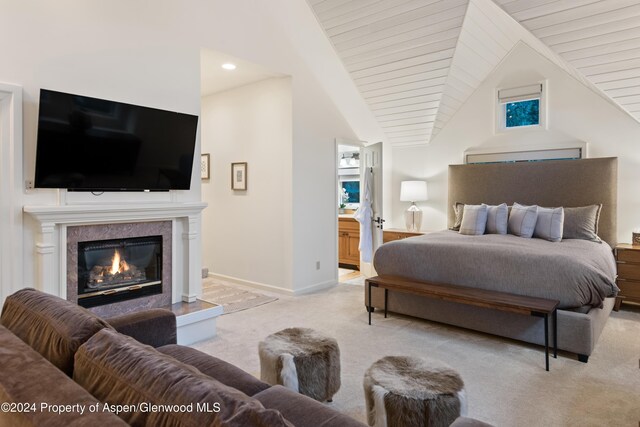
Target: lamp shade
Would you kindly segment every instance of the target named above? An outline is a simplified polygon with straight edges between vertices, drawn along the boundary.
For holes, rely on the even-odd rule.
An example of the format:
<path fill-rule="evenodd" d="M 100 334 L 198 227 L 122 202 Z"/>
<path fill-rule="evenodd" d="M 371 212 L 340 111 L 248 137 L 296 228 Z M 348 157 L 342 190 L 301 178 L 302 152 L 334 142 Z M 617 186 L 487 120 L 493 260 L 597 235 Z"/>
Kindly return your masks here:
<path fill-rule="evenodd" d="M 428 200 L 427 183 L 426 181 L 402 181 L 401 184 L 400 200 L 403 201 L 413 202 L 424 201 Z"/>

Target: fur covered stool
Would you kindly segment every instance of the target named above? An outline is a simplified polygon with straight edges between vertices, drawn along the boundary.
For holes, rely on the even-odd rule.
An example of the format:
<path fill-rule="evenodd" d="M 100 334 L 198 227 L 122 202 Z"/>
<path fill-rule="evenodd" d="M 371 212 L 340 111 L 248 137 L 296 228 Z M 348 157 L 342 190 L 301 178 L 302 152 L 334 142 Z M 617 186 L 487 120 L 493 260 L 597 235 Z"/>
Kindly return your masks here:
<path fill-rule="evenodd" d="M 393 426 L 414 427 L 430 427 L 449 426 L 457 417 L 466 415 L 466 400 L 463 381 L 457 372 L 441 362 L 420 358 L 397 356 L 387 356 L 377 361 L 365 372 L 364 387 L 368 425 L 379 427 Z"/>
<path fill-rule="evenodd" d="M 340 354 L 337 341 L 312 329 L 304 328 L 288 328 L 270 335 L 263 341 L 259 343 L 259 351 L 261 370 L 261 379 L 272 385 L 280 384 L 290 389 L 319 401 L 330 401 L 341 385 L 340 374 Z"/>

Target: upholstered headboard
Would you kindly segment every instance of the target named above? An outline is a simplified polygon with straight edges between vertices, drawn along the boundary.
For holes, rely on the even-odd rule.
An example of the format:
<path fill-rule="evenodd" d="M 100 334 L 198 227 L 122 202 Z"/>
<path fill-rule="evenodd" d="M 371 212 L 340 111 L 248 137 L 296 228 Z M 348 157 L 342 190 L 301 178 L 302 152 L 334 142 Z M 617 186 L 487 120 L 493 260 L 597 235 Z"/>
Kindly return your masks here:
<path fill-rule="evenodd" d="M 602 204 L 598 234 L 605 241 L 614 248 L 617 241 L 617 158 L 594 158 L 590 159 L 486 164 L 449 165 L 448 196 L 449 203 L 448 214 L 449 227 L 454 223 L 455 217 L 452 205 L 457 202 L 468 204 L 497 204 L 505 202 L 510 205 L 515 202 L 550 207 L 562 206 L 567 207 L 585 206 L 593 204 Z"/>

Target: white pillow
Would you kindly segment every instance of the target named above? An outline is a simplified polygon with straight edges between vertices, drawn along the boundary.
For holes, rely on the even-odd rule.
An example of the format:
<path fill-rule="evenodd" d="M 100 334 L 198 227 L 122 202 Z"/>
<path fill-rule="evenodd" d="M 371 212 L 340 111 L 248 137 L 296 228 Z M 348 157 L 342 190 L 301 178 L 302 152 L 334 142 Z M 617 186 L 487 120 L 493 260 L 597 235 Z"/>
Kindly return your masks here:
<path fill-rule="evenodd" d="M 487 221 L 485 233 L 489 234 L 507 234 L 508 224 L 508 208 L 505 202 L 501 204 L 496 206 L 487 205 Z"/>
<path fill-rule="evenodd" d="M 508 221 L 508 231 L 509 233 L 520 237 L 531 238 L 534 232 L 537 220 L 538 212 L 538 205 L 527 206 L 514 203 Z"/>
<path fill-rule="evenodd" d="M 564 210 L 562 207 L 556 208 L 546 208 L 538 207 L 538 213 L 537 220 L 534 232 L 534 237 L 541 238 L 553 242 L 558 242 L 562 240 L 564 224 Z"/>
<path fill-rule="evenodd" d="M 480 205 L 464 205 L 462 221 L 459 232 L 460 234 L 471 235 L 482 235 L 485 231 L 487 220 L 487 205 L 484 204 Z"/>

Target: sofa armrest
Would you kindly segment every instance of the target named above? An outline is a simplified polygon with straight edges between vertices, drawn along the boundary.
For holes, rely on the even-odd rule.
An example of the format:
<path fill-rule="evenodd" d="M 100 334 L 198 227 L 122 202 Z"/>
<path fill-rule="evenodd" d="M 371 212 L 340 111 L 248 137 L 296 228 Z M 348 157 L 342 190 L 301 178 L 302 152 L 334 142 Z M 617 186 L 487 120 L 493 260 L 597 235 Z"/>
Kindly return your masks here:
<path fill-rule="evenodd" d="M 176 321 L 176 317 L 174 313 L 169 310 L 163 309 L 151 309 L 110 318 L 105 320 L 117 331 L 129 336 L 144 344 L 150 345 L 154 348 L 170 344 L 176 344 L 177 340 Z"/>

